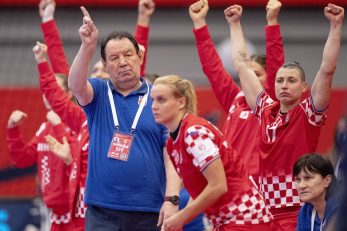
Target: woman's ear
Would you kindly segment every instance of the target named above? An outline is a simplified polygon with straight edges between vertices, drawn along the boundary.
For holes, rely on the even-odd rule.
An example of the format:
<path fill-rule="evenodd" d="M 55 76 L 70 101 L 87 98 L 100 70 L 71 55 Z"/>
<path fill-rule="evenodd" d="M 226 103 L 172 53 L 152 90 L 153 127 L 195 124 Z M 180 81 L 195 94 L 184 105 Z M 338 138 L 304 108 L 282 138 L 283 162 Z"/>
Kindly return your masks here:
<path fill-rule="evenodd" d="M 185 108 L 186 102 L 186 98 L 184 97 L 180 97 L 178 100 L 179 108 L 180 110 Z"/>
<path fill-rule="evenodd" d="M 325 187 L 328 188 L 332 181 L 332 177 L 330 174 L 328 175 L 324 178 L 325 183 Z"/>

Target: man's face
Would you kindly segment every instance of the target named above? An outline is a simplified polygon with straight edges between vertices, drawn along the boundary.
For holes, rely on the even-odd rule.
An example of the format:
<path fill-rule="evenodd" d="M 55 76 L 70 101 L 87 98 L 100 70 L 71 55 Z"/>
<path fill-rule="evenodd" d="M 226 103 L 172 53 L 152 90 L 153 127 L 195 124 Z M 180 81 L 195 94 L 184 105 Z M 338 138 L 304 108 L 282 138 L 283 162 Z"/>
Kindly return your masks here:
<path fill-rule="evenodd" d="M 111 79 L 115 85 L 121 87 L 133 85 L 133 82 L 137 84 L 140 78 L 141 65 L 143 60 L 142 52 L 137 53 L 135 48 L 129 39 L 125 38 L 117 39 L 117 40 L 113 39 L 108 42 L 105 48 L 105 60 L 103 60 L 106 70 L 109 74 Z"/>
<path fill-rule="evenodd" d="M 275 83 L 275 91 L 277 99 L 279 100 L 281 104 L 288 105 L 296 104 L 300 99 L 302 95 L 306 90 L 306 82 L 303 82 L 300 76 L 300 74 L 299 70 L 292 68 L 291 69 L 285 68 L 280 68 L 277 73 Z"/>

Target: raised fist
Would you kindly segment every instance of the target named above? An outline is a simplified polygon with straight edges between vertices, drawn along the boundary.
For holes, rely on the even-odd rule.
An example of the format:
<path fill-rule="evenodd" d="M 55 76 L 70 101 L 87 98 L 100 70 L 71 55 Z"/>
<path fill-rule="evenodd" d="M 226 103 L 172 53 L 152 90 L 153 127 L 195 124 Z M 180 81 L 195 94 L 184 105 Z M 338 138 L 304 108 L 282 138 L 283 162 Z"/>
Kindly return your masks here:
<path fill-rule="evenodd" d="M 330 22 L 335 24 L 342 23 L 344 16 L 344 8 L 341 7 L 330 3 L 324 8 L 324 13 L 326 17 Z"/>
<path fill-rule="evenodd" d="M 8 123 L 8 128 L 13 128 L 19 126 L 24 120 L 24 119 L 28 117 L 27 114 L 19 110 L 16 110 L 12 112 L 9 118 Z"/>
<path fill-rule="evenodd" d="M 209 9 L 208 2 L 207 0 L 200 0 L 190 5 L 189 10 L 189 14 L 193 22 L 196 29 L 205 25 L 206 23 L 206 17 Z"/>
<path fill-rule="evenodd" d="M 242 6 L 238 5 L 233 5 L 224 10 L 225 17 L 228 23 L 231 25 L 235 23 L 239 23 L 242 13 Z"/>
<path fill-rule="evenodd" d="M 39 4 L 39 13 L 41 17 L 43 22 L 46 22 L 53 19 L 54 17 L 55 8 L 56 4 L 54 0 L 41 0 Z"/>
<path fill-rule="evenodd" d="M 35 58 L 36 62 L 39 63 L 46 61 L 47 61 L 47 46 L 44 44 L 37 41 L 35 46 L 33 48 L 33 50 L 32 48 Z"/>

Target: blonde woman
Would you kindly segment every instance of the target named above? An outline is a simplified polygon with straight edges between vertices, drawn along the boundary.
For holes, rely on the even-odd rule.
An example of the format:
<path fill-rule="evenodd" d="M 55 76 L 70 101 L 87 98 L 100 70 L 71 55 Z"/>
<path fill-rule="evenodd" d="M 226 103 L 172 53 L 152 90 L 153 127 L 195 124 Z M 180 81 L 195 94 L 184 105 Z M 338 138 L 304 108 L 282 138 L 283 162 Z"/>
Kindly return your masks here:
<path fill-rule="evenodd" d="M 153 114 L 156 122 L 165 125 L 170 132 L 170 137 L 167 142 L 167 149 L 171 160 L 185 187 L 193 199 L 184 209 L 165 220 L 163 226 L 164 230 L 179 230 L 187 223 L 203 211 L 214 226 L 214 230 L 270 230 L 272 217 L 265 205 L 264 200 L 245 170 L 241 161 L 223 138 L 222 133 L 208 121 L 195 115 L 196 111 L 196 96 L 191 82 L 174 75 L 157 78 L 151 92 L 153 102 L 152 107 Z"/>

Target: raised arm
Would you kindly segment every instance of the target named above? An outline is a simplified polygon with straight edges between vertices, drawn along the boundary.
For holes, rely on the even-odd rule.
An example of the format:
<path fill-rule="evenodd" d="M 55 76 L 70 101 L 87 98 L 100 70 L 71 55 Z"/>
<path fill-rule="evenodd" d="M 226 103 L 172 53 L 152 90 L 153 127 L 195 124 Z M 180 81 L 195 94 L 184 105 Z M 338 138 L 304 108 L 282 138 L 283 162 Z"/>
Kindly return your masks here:
<path fill-rule="evenodd" d="M 138 7 L 138 12 L 137 23 L 134 36 L 138 43 L 143 46 L 144 50 L 144 58 L 143 62 L 141 66 L 141 76 L 145 76 L 146 60 L 148 48 L 149 34 L 150 19 L 155 10 L 155 4 L 153 0 L 139 0 Z"/>
<path fill-rule="evenodd" d="M 22 135 L 21 135 L 19 127 L 27 117 L 27 114 L 18 110 L 14 110 L 11 114 L 8 120 L 7 131 L 7 140 L 8 148 L 11 160 L 13 164 L 17 167 L 26 167 L 31 166 L 37 162 L 37 145 L 38 141 L 36 136 L 33 137 L 31 141 L 27 143 L 23 141 Z"/>
<path fill-rule="evenodd" d="M 236 96 L 240 90 L 238 86 L 234 82 L 232 76 L 226 71 L 218 54 L 212 40 L 207 27 L 206 19 L 207 13 L 209 8 L 207 0 L 200 0 L 190 5 L 189 9 L 189 13 L 194 25 L 193 33 L 195 37 L 198 53 L 201 65 L 205 74 L 208 78 L 215 95 L 221 105 L 226 112 L 229 111 L 231 105 Z"/>
<path fill-rule="evenodd" d="M 269 0 L 266 7 L 266 12 L 267 26 L 265 27 L 266 41 L 266 71 L 267 77 L 265 83 L 264 88 L 271 98 L 275 100 L 276 99 L 274 87 L 275 85 L 275 81 L 277 70 L 283 65 L 284 61 L 284 51 L 282 38 L 280 29 L 280 25 L 278 23 L 278 16 L 280 12 L 281 6 L 281 2 L 277 0 Z"/>
<path fill-rule="evenodd" d="M 330 93 L 332 81 L 333 76 L 336 68 L 340 47 L 342 25 L 344 14 L 344 10 L 343 8 L 333 4 L 328 4 L 324 9 L 324 13 L 326 17 L 330 23 L 330 29 L 329 33 L 324 49 L 322 58 L 322 62 L 319 70 L 316 76 L 311 89 L 311 94 L 313 101 L 314 106 L 316 110 L 321 111 L 327 108 L 330 98 Z"/>
<path fill-rule="evenodd" d="M 71 129 L 77 133 L 79 133 L 83 123 L 87 119 L 81 107 L 77 106 L 76 104 L 71 101 L 71 96 L 64 92 L 58 84 L 56 78 L 49 65 L 46 58 L 47 48 L 44 44 L 38 42 L 34 47 L 33 51 L 37 65 L 38 70 L 40 74 L 40 90 L 45 96 L 52 108 Z"/>
<path fill-rule="evenodd" d="M 83 7 L 81 7 L 84 16 L 82 25 L 79 29 L 79 33 L 82 43 L 78 52 L 71 66 L 69 75 L 68 82 L 69 87 L 79 102 L 81 106 L 84 106 L 91 102 L 93 98 L 93 89 L 91 85 L 87 80 L 89 67 L 92 61 L 93 55 L 96 49 L 98 38 L 99 33 L 92 20 L 87 10 Z"/>
<path fill-rule="evenodd" d="M 243 91 L 244 91 L 247 102 L 251 109 L 254 110 L 256 106 L 256 102 L 257 98 L 263 89 L 258 79 L 253 70 L 249 69 L 250 61 L 249 55 L 248 56 L 240 20 L 242 13 L 242 7 L 238 5 L 234 5 L 227 8 L 224 12 L 227 22 L 229 23 L 230 29 L 231 42 L 232 56 L 233 63 L 236 71 L 239 75 Z"/>
<path fill-rule="evenodd" d="M 41 0 L 39 4 L 39 13 L 42 20 L 41 29 L 43 34 L 44 40 L 48 47 L 48 54 L 54 73 L 60 73 L 68 76 L 69 72 L 69 65 L 65 53 L 63 46 L 56 23 L 55 24 L 54 16 L 56 4 L 54 0 Z"/>

